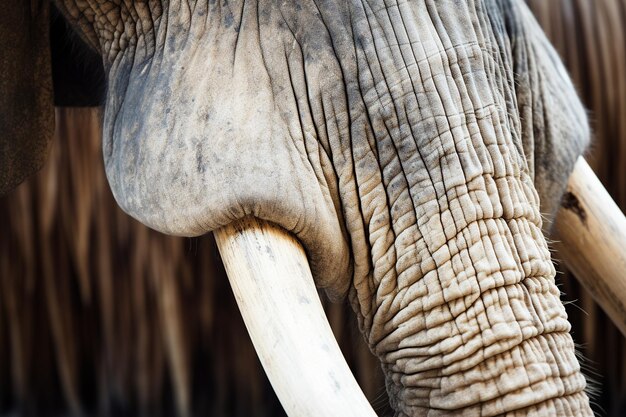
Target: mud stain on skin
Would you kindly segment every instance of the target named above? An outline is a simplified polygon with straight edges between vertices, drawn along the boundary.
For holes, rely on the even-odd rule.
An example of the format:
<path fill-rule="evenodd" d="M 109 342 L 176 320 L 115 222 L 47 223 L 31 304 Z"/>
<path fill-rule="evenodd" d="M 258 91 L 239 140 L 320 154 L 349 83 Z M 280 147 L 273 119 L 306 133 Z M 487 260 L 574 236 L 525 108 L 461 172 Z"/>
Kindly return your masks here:
<path fill-rule="evenodd" d="M 581 205 L 579 199 L 572 193 L 568 191 L 565 194 L 562 199 L 561 205 L 564 208 L 572 211 L 579 217 L 583 224 L 586 224 L 587 217 L 587 213 Z"/>

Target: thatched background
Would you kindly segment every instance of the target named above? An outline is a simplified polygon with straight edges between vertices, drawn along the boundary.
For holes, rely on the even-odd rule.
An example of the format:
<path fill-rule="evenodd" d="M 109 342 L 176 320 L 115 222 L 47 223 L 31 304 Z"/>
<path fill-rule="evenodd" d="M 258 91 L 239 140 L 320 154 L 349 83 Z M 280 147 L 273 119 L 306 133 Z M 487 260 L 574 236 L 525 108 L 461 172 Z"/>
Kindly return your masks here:
<path fill-rule="evenodd" d="M 261 369 L 236 308 L 211 237 L 192 239 L 166 237 L 147 229 L 125 215 L 116 207 L 104 177 L 100 151 L 98 109 L 59 109 L 56 139 L 50 160 L 42 172 L 0 201 L 0 415 L 39 416 L 57 415 L 144 416 L 275 416 L 283 413 Z M 626 38 L 626 0 L 529 0 L 566 62 L 591 114 L 596 139 L 589 160 L 622 209 L 626 209 Z M 624 338 L 573 279 L 562 275 L 567 300 L 579 300 L 568 307 L 576 339 L 601 385 L 597 409 L 602 416 L 626 416 L 626 352 Z M 382 414 L 388 413 L 381 372 L 357 333 L 356 325 L 344 305 L 330 305 L 328 311 L 338 339 L 365 392 Z"/>
<path fill-rule="evenodd" d="M 114 201 L 104 177 L 99 136 L 99 111 L 95 109 L 58 109 L 55 143 L 49 162 L 40 174 L 0 201 L 0 216 L 3 226 L 0 238 L 0 414 L 15 411 L 22 415 L 54 415 L 57 411 L 78 415 L 195 415 L 228 416 L 279 415 L 282 411 L 262 371 L 241 320 L 211 236 L 195 239 L 167 237 L 147 228 L 123 214 Z M 366 392 L 374 400 L 385 391 L 382 376 L 343 305 L 331 305 L 328 311 L 335 331 Z"/>

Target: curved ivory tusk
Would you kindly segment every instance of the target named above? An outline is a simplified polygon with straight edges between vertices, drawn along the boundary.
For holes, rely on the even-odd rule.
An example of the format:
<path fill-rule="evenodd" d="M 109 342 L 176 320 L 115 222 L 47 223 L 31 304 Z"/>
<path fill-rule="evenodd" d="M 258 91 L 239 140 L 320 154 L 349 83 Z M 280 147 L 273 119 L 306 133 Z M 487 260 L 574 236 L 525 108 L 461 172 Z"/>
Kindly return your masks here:
<path fill-rule="evenodd" d="M 556 245 L 568 268 L 572 270 L 582 284 L 618 327 L 626 337 L 626 219 L 584 159 L 580 157 L 569 180 L 567 190 L 556 218 L 555 227 L 560 241 Z"/>
<path fill-rule="evenodd" d="M 284 230 L 269 223 L 252 218 L 247 218 L 215 231 L 216 241 L 237 302 L 249 333 L 262 364 L 287 414 L 291 416 L 376 416 L 355 380 L 345 361 L 326 318 L 315 287 L 305 254 L 299 242 Z"/>

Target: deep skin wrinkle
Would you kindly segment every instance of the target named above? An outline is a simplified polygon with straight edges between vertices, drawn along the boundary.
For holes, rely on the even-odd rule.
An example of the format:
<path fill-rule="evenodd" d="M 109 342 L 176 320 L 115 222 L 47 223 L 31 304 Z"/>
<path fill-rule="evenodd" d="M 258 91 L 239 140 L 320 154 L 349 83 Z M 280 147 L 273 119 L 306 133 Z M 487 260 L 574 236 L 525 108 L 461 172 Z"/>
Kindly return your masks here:
<path fill-rule="evenodd" d="M 284 2 L 263 1 L 163 2 L 64 2 L 59 6 L 84 36 L 103 56 L 108 79 L 103 145 L 108 179 L 120 207 L 143 223 L 167 233 L 189 236 L 203 234 L 250 214 L 273 222 L 296 234 L 306 249 L 317 284 L 335 299 L 348 294 L 366 339 L 383 366 L 392 403 L 398 415 L 481 414 L 591 415 L 565 312 L 554 282 L 554 271 L 543 231 L 551 221 L 573 164 L 589 140 L 585 113 L 560 62 L 524 4 L 515 0 L 452 1 Z"/>

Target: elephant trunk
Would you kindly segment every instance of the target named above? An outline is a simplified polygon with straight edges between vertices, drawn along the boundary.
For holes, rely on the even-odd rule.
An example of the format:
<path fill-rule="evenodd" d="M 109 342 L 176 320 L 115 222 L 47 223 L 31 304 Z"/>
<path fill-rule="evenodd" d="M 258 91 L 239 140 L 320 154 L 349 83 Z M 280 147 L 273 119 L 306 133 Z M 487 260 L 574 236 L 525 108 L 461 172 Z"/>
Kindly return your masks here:
<path fill-rule="evenodd" d="M 486 135 L 455 141 L 436 140 L 415 152 L 416 160 L 402 160 L 401 153 L 389 158 L 382 181 L 388 194 L 387 199 L 366 203 L 364 230 L 369 230 L 372 270 L 352 287 L 351 300 L 360 316 L 360 324 L 373 351 L 382 362 L 392 403 L 399 415 L 437 415 L 462 411 L 475 415 L 496 415 L 509 412 L 551 415 L 592 415 L 584 389 L 586 384 L 577 361 L 569 323 L 554 280 L 555 272 L 543 233 L 538 197 L 522 156 L 497 144 L 509 140 L 506 135 L 493 135 L 494 143 Z M 409 164 L 419 167 L 413 176 L 402 176 L 403 167 Z M 398 186 L 400 179 L 406 180 L 407 188 Z M 377 207 L 376 202 L 390 204 Z"/>
<path fill-rule="evenodd" d="M 564 308 L 559 300 L 559 291 L 554 283 L 554 272 L 546 245 L 538 225 L 523 217 L 516 219 L 496 219 L 478 220 L 459 232 L 427 261 L 437 268 L 426 273 L 419 281 L 399 290 L 398 296 L 382 305 L 376 313 L 373 325 L 385 327 L 382 338 L 370 341 L 386 369 L 388 389 L 397 402 L 397 408 L 407 415 L 416 415 L 418 410 L 426 408 L 444 413 L 462 409 L 481 415 L 492 415 L 521 410 L 526 414 L 540 411 L 547 415 L 591 415 L 584 390 L 585 380 L 580 371 Z"/>

